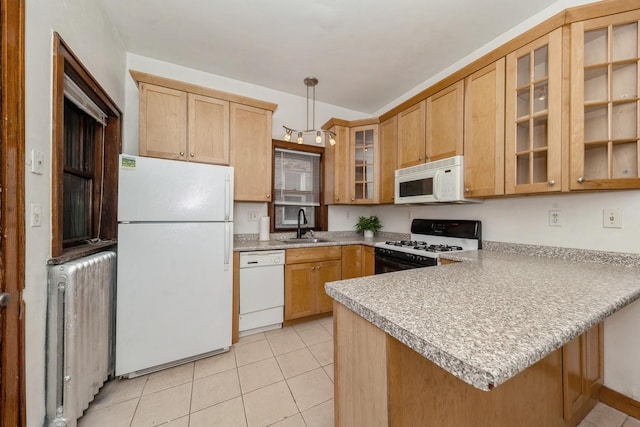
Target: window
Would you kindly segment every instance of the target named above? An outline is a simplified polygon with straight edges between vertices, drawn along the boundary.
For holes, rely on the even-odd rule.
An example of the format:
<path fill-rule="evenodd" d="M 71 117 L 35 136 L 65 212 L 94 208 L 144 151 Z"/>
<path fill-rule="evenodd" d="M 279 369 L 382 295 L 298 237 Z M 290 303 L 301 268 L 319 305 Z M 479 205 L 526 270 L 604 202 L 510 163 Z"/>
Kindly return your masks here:
<path fill-rule="evenodd" d="M 104 241 L 113 243 L 117 229 L 117 167 L 118 155 L 121 151 L 120 120 L 121 113 L 110 98 L 56 33 L 54 39 L 55 58 L 54 63 L 53 117 L 54 127 L 53 139 L 52 238 L 52 253 L 54 257 L 61 256 L 73 248 L 80 256 L 84 249 Z"/>
<path fill-rule="evenodd" d="M 315 147 L 302 146 L 285 143 L 274 143 L 274 174 L 273 207 L 272 214 L 274 218 L 274 230 L 279 231 L 296 228 L 299 209 L 303 209 L 308 222 L 305 227 L 316 229 L 323 229 L 323 222 L 321 212 L 321 156 L 322 150 Z"/>

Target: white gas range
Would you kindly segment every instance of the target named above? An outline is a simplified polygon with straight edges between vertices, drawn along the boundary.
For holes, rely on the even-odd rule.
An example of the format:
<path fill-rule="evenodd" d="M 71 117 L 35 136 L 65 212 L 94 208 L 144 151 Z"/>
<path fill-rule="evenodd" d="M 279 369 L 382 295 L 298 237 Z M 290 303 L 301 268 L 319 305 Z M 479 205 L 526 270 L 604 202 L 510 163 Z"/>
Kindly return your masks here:
<path fill-rule="evenodd" d="M 440 253 L 467 250 L 476 250 L 482 248 L 481 231 L 481 222 L 473 220 L 448 220 L 414 219 L 411 226 L 411 240 L 379 242 L 375 246 L 375 270 L 376 274 L 422 267 L 438 265 Z"/>

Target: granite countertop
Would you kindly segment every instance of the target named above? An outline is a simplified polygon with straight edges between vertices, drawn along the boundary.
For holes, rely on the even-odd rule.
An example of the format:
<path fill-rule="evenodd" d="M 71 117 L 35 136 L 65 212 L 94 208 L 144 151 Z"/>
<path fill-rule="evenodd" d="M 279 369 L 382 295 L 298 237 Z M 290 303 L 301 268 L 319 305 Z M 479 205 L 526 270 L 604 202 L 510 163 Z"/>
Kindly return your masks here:
<path fill-rule="evenodd" d="M 296 234 L 286 233 L 270 234 L 270 240 L 266 241 L 258 241 L 258 234 L 239 235 L 235 236 L 234 243 L 234 251 L 243 251 L 272 250 L 302 248 L 346 245 L 357 244 L 373 246 L 378 242 L 382 242 L 390 240 L 395 240 L 408 239 L 409 234 L 397 233 L 380 233 L 372 238 L 366 238 L 361 234 L 353 232 L 316 232 L 315 237 L 330 240 L 326 242 L 310 243 L 312 242 L 286 243 L 281 240 L 293 239 Z"/>
<path fill-rule="evenodd" d="M 446 254 L 443 258 L 464 261 L 456 264 L 410 270 L 327 283 L 325 287 L 329 295 L 370 322 L 462 380 L 482 390 L 489 390 L 512 377 L 640 297 L 640 267 L 605 264 L 486 250 L 486 245 L 484 250 Z"/>

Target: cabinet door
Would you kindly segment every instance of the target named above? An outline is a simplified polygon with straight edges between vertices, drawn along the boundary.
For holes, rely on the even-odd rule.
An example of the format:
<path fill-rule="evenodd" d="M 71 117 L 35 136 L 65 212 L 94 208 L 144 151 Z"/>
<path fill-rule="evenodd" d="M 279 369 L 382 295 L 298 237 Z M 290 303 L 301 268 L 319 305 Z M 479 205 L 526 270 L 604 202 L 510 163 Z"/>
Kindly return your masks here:
<path fill-rule="evenodd" d="M 333 299 L 327 295 L 324 286 L 326 282 L 336 281 L 341 279 L 341 261 L 337 260 L 333 261 L 327 261 L 318 263 L 315 270 L 316 278 L 315 276 L 316 296 L 316 313 L 322 313 L 331 312 L 333 308 Z"/>
<path fill-rule="evenodd" d="M 153 85 L 145 83 L 139 83 L 140 96 L 139 101 L 139 155 L 177 160 L 186 160 L 187 142 L 186 128 L 187 124 L 187 96 L 186 92 Z"/>
<path fill-rule="evenodd" d="M 465 197 L 480 197 L 504 194 L 504 120 L 505 60 L 502 58 L 496 62 L 470 75 L 465 81 L 465 107 L 464 140 Z"/>
<path fill-rule="evenodd" d="M 352 128 L 350 134 L 351 149 L 350 153 L 351 157 L 350 180 L 352 186 L 350 202 L 354 204 L 362 203 L 367 204 L 376 203 L 378 200 L 379 185 L 378 132 L 378 125 L 366 125 Z"/>
<path fill-rule="evenodd" d="M 374 247 L 362 245 L 362 276 L 367 276 L 375 274 L 375 258 Z"/>
<path fill-rule="evenodd" d="M 307 316 L 315 314 L 315 299 L 316 289 L 315 285 L 316 269 L 316 263 L 303 263 L 297 264 L 285 265 L 285 302 L 284 306 L 285 316 L 285 321 Z"/>
<path fill-rule="evenodd" d="M 463 154 L 464 104 L 464 81 L 461 80 L 455 84 L 448 87 L 429 97 L 426 101 L 426 153 L 428 162 Z"/>
<path fill-rule="evenodd" d="M 347 246 L 342 246 L 342 256 L 341 260 L 342 268 L 342 279 L 348 279 L 362 276 L 362 245 L 349 245 Z"/>
<path fill-rule="evenodd" d="M 557 30 L 513 52 L 506 57 L 506 78 L 505 193 L 513 194 L 561 191 L 561 153 L 562 79 L 562 28 Z"/>
<path fill-rule="evenodd" d="M 563 384 L 564 420 L 570 420 L 582 405 L 584 400 L 583 393 L 583 369 L 584 336 L 580 335 L 562 347 L 563 359 Z"/>
<path fill-rule="evenodd" d="M 383 204 L 394 203 L 395 191 L 395 172 L 398 162 L 397 158 L 398 136 L 397 116 L 394 116 L 380 124 L 380 188 L 379 203 Z"/>
<path fill-rule="evenodd" d="M 350 161 L 350 133 L 348 127 L 339 126 L 335 126 L 330 129 L 336 134 L 336 144 L 325 147 L 325 157 L 324 161 L 325 169 L 325 181 L 324 194 L 325 204 L 346 204 L 350 203 L 351 194 L 350 171 L 348 166 Z"/>
<path fill-rule="evenodd" d="M 188 98 L 188 160 L 200 162 L 229 165 L 229 102 L 205 96 L 189 93 Z"/>
<path fill-rule="evenodd" d="M 426 162 L 426 131 L 425 127 L 426 117 L 426 100 L 419 103 L 403 111 L 398 114 L 398 168 L 402 168 Z"/>
<path fill-rule="evenodd" d="M 571 152 L 570 189 L 605 189 L 640 188 L 639 163 L 639 151 L 640 131 L 638 123 L 640 97 L 638 83 L 640 72 L 638 46 L 640 9 L 629 12 L 571 24 Z"/>
<path fill-rule="evenodd" d="M 603 334 L 605 329 L 602 322 L 585 333 L 585 355 L 584 368 L 585 394 L 590 398 L 598 397 L 598 392 L 603 384 L 603 365 L 604 341 Z"/>
<path fill-rule="evenodd" d="M 272 115 L 271 111 L 234 103 L 230 104 L 231 165 L 235 167 L 234 200 L 241 201 L 267 202 L 271 201 L 272 175 L 272 148 L 271 129 Z"/>

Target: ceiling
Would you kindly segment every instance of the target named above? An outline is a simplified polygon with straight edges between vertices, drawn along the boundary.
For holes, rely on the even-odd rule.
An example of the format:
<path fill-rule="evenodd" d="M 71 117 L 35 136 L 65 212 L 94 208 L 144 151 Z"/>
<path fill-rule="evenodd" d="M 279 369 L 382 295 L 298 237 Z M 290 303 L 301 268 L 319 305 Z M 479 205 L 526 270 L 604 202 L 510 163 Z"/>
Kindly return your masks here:
<path fill-rule="evenodd" d="M 316 100 L 366 113 L 373 113 L 500 35 L 558 0 L 264 0 L 98 0 L 118 30 L 129 52 L 301 96 L 306 96 L 305 76 L 315 76 L 320 80 L 316 90 Z"/>

